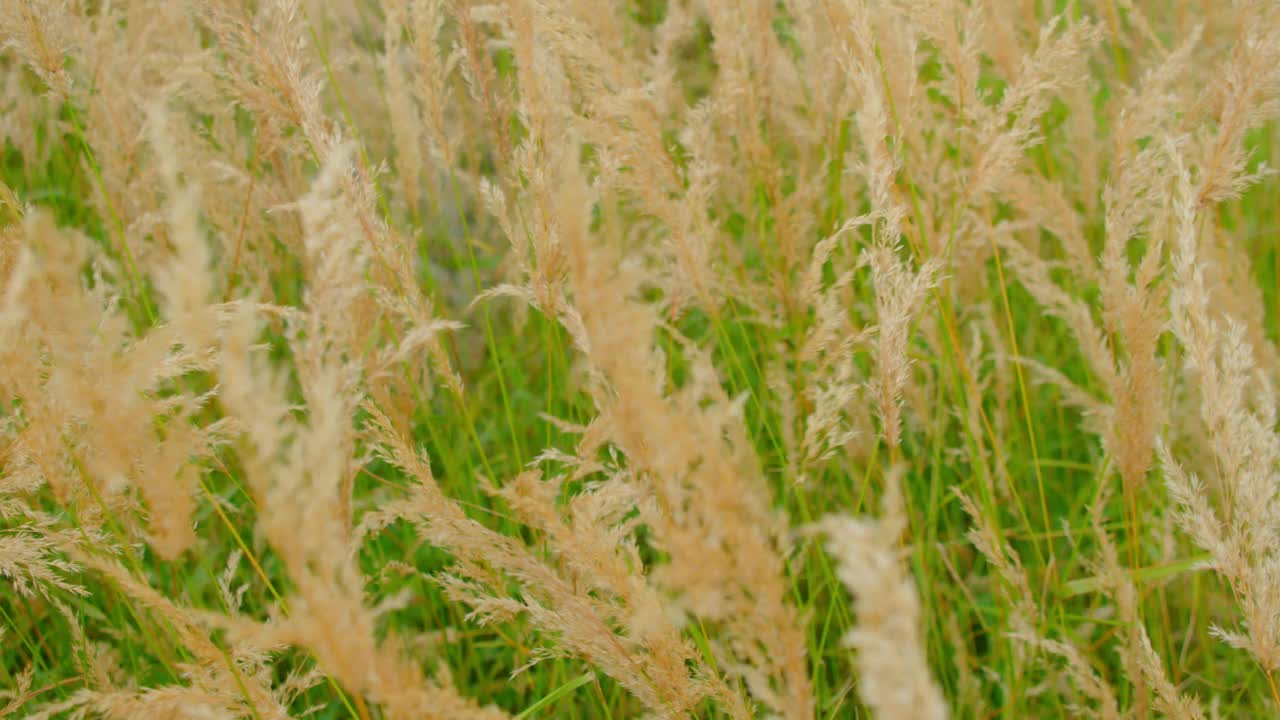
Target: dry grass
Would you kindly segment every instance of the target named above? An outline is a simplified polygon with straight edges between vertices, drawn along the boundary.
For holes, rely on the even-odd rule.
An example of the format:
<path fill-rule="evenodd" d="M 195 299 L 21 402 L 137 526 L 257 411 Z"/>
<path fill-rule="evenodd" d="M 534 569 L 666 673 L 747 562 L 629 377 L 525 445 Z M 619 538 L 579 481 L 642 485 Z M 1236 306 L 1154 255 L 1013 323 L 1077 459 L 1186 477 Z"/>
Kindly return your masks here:
<path fill-rule="evenodd" d="M 0 26 L 0 718 L 628 718 L 1262 717 L 1280 714 L 1280 180 L 1280 5 L 1267 0 L 1192 3 L 1161 0 L 257 0 L 5 0 Z"/>

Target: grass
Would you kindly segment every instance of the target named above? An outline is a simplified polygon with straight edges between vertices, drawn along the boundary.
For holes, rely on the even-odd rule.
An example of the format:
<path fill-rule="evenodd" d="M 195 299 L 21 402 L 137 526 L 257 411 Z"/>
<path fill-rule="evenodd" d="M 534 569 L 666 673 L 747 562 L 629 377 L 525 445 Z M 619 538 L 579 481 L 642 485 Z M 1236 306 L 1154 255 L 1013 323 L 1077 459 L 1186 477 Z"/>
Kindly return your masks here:
<path fill-rule="evenodd" d="M 400 90 L 374 85 L 385 9 L 363 2 L 346 34 L 339 9 L 293 18 L 301 63 L 323 89 L 313 108 L 350 147 L 348 160 L 308 123 L 289 123 L 235 94 L 245 118 L 223 154 L 247 182 L 223 207 L 216 174 L 185 147 L 212 139 L 183 123 L 201 113 L 196 92 L 165 110 L 184 146 L 136 149 L 137 172 L 123 170 L 89 100 L 112 86 L 57 99 L 32 61 L 9 49 L 0 64 L 34 100 L 28 137 L 5 144 L 0 179 L 23 206 L 1 219 L 13 252 L 43 253 L 83 232 L 90 246 L 69 273 L 85 289 L 118 293 L 120 308 L 68 301 L 83 319 L 4 320 L 13 381 L 0 381 L 0 538 L 52 537 L 34 561 L 0 544 L 0 703 L 0 715 L 93 708 L 91 717 L 177 717 L 151 689 L 176 686 L 225 717 L 387 718 L 441 712 L 405 688 L 441 688 L 518 718 L 628 718 L 661 711 L 642 686 L 671 704 L 660 676 L 704 689 L 677 717 L 733 717 L 734 703 L 706 687 L 728 687 L 750 716 L 901 717 L 866 678 L 895 677 L 927 711 L 933 686 L 955 718 L 1106 716 L 1107 701 L 1080 679 L 1092 672 L 1127 717 L 1196 716 L 1174 701 L 1195 696 L 1226 717 L 1272 715 L 1280 706 L 1266 649 L 1230 647 L 1211 627 L 1239 628 L 1244 582 L 1195 532 L 1148 443 L 1149 472 L 1120 479 L 1131 426 L 1112 384 L 1019 247 L 1044 262 L 1044 279 L 1092 311 L 1117 376 L 1143 365 L 1105 277 L 1073 273 L 1073 248 L 1006 185 L 970 199 L 985 151 L 972 138 L 991 128 L 994 141 L 1029 113 L 1036 141 L 1016 148 L 1000 179 L 1034 177 L 1069 194 L 1093 266 L 1112 240 L 1068 125 L 1077 115 L 1105 118 L 1095 150 L 1109 151 L 1112 98 L 1163 59 L 1138 27 L 1148 17 L 1171 48 L 1187 34 L 1154 3 L 1103 3 L 1034 3 L 1013 54 L 1032 59 L 1035 33 L 1060 12 L 1110 28 L 1054 62 L 1085 67 L 1087 93 L 1046 72 L 1046 104 L 991 110 L 1019 85 L 1001 71 L 996 45 L 973 54 L 987 111 L 964 109 L 955 51 L 908 12 L 919 38 L 927 117 L 911 117 L 895 58 L 850 47 L 847 74 L 866 76 L 832 91 L 830 119 L 816 97 L 804 104 L 751 63 L 807 57 L 743 41 L 751 72 L 739 81 L 724 37 L 735 14 L 700 13 L 676 55 L 678 112 L 636 111 L 616 96 L 584 98 L 555 84 L 611 90 L 624 79 L 552 42 L 552 27 L 586 57 L 591 47 L 591 14 L 569 2 L 527 31 L 519 14 L 479 31 L 503 39 L 488 69 L 461 50 L 450 80 L 456 167 L 440 168 L 411 203 L 395 183 L 405 144 L 366 100 Z M 1157 247 L 1155 379 L 1161 419 L 1150 436 L 1210 483 L 1203 495 L 1226 529 L 1240 523 L 1230 468 L 1195 418 L 1202 390 L 1193 341 L 1175 322 L 1184 281 L 1176 265 L 1177 171 L 1152 159 L 1150 215 L 1122 242 L 1124 303 L 1139 303 L 1138 264 Z M 1211 275 L 1215 317 L 1240 319 L 1266 379 L 1280 333 L 1280 180 L 1270 174 L 1203 209 L 1196 266 Z M 207 308 L 261 301 L 289 309 L 255 319 L 250 338 L 269 352 L 236 356 L 229 326 L 188 331 L 160 277 L 183 243 L 175 198 L 188 186 L 204 191 L 196 236 L 209 251 Z M 141 407 L 118 418 L 90 403 L 68 408 L 57 381 L 121 382 L 143 342 L 173 326 L 181 337 L 159 355 L 208 346 L 212 361 L 113 393 Z M 717 558 L 722 537 L 757 538 L 760 551 L 726 554 L 757 586 L 701 601 L 699 579 L 662 575 L 691 558 Z M 111 448 L 134 449 L 234 419 L 208 450 L 109 476 Z M 800 291 L 817 242 L 852 215 L 879 212 L 875 158 L 882 150 L 895 218 L 879 214 L 816 264 L 817 290 Z M 626 576 L 664 602 L 662 618 L 630 615 L 632 597 L 591 583 L 615 552 L 599 538 L 630 542 Z M 153 518 L 190 466 L 195 541 L 169 553 Z M 893 528 L 895 487 L 901 489 L 901 530 L 887 543 L 842 549 L 817 529 L 833 515 L 881 519 L 861 527 Z M 919 631 L 927 674 L 876 654 L 875 633 L 899 612 Z M 418 494 L 433 487 L 487 536 L 433 504 L 434 516 L 399 514 L 355 541 L 349 528 Z M 913 588 L 887 614 L 869 604 L 897 587 L 850 587 L 841 568 L 875 568 L 903 565 Z M 714 300 L 704 300 L 668 243 L 710 234 Z M 694 103 L 734 81 L 763 130 L 722 108 L 701 142 Z M 1279 163 L 1276 120 L 1262 116 L 1239 138 L 1251 168 Z M 602 492 L 649 486 L 616 518 L 592 526 L 573 504 Z M 652 45 L 669 3 L 619 3 L 636 48 Z M 664 677 L 639 629 L 667 622 L 689 650 Z M 793 626 L 811 690 L 797 691 L 769 630 Z M 713 150 L 717 186 L 689 220 L 674 210 Z M 462 322 L 373 373 L 384 352 L 407 346 L 426 314 Z M 1197 61 L 1229 66 L 1240 39 L 1215 25 Z M 803 433 L 823 421 L 825 389 L 838 399 L 829 431 L 850 434 L 812 453 Z M 238 80 L 272 88 L 267 66 L 246 70 L 213 53 L 229 94 Z M 481 194 L 482 176 L 520 213 L 511 238 Z M 548 480 L 549 500 L 530 511 L 515 479 L 532 468 Z M 1205 138 L 1227 125 L 1188 96 L 1177 108 Z M 430 479 L 385 452 L 398 431 L 428 461 Z M 795 44 L 804 27 L 770 4 L 764 27 Z M 597 645 L 573 644 L 586 608 L 605 615 Z M 237 381 L 285 431 L 276 440 L 234 392 Z M 1122 419 L 1108 431 L 1072 397 L 1079 389 Z M 462 19 L 448 3 L 441 37 L 469 52 Z M 859 128 L 871 101 L 837 94 L 882 92 L 882 128 Z M 644 123 L 657 117 L 668 157 L 646 156 Z M 905 336 L 892 354 L 879 355 L 890 318 L 901 316 Z M 565 68 L 525 70 L 527 40 Z M 872 247 L 891 247 L 901 279 L 864 258 Z M 840 338 L 813 346 L 829 299 Z M 578 142 L 539 125 L 540 110 L 584 133 Z M 232 36 L 205 27 L 201 45 L 231 54 Z M 198 408 L 171 411 L 160 400 L 213 392 Z M 644 184 L 663 184 L 666 162 L 683 185 L 647 198 Z M 120 116 L 121 138 L 145 134 L 147 120 Z M 271 36 L 270 18 L 247 5 L 235 10 Z M 475 298 L 504 282 L 528 291 L 524 296 Z M 166 151 L 181 162 L 172 181 L 153 167 Z M 15 580 L 34 566 L 66 581 L 34 577 L 26 590 Z M 496 535 L 525 549 L 517 561 L 501 556 Z M 894 363 L 905 369 L 903 384 L 880 396 Z M 903 409 L 900 442 L 885 421 L 890 406 Z M 107 364 L 98 380 L 69 347 Z M 690 510 L 666 502 L 709 497 L 723 503 Z M 775 559 L 782 591 L 774 608 L 767 582 Z M 535 296 L 540 282 L 562 288 L 559 302 Z M 928 280 L 915 295 L 889 296 L 916 277 Z M 1206 185 L 1213 169 L 1202 162 L 1185 179 Z M 770 695 L 810 697 L 810 713 Z M 544 571 L 585 601 L 572 607 Z M 1141 184 L 1102 169 L 1092 181 Z M 318 252 L 306 243 L 328 231 L 337 239 Z M 1076 669 L 1047 640 L 1076 648 Z M 652 395 L 634 379 L 656 366 Z M 319 467 L 334 447 L 348 467 Z M 614 649 L 644 670 L 608 664 Z M 502 131 L 524 152 L 502 156 Z M 443 377 L 453 369 L 466 389 L 454 393 Z M 36 232 L 42 211 L 62 230 Z M 686 451 L 680 423 L 703 443 Z M 1143 659 L 1139 637 L 1148 638 L 1158 662 Z M 36 304 L 14 294 L 0 311 Z M 377 431 L 372 406 L 395 420 Z M 1249 403 L 1267 433 L 1276 421 Z M 1175 136 L 1177 119 L 1151 131 Z M 307 221 L 308 206 L 334 213 Z M 761 526 L 782 517 L 776 538 Z"/>

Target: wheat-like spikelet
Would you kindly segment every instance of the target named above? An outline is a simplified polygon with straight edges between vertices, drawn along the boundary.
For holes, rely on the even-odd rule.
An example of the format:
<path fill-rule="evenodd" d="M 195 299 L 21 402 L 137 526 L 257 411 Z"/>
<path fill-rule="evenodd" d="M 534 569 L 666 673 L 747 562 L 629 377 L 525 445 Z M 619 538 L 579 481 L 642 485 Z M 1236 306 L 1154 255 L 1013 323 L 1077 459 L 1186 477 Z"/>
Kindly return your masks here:
<path fill-rule="evenodd" d="M 860 625 L 847 636 L 846 641 L 858 654 L 858 691 L 879 718 L 925 718 L 941 720 L 949 716 L 945 703 L 929 669 L 919 628 L 920 602 L 913 584 L 903 569 L 900 541 L 905 525 L 897 471 L 889 471 L 883 516 L 875 520 L 856 520 L 846 517 L 829 517 L 818 526 L 828 538 L 828 550 L 839 560 L 840 578 L 854 596 Z"/>

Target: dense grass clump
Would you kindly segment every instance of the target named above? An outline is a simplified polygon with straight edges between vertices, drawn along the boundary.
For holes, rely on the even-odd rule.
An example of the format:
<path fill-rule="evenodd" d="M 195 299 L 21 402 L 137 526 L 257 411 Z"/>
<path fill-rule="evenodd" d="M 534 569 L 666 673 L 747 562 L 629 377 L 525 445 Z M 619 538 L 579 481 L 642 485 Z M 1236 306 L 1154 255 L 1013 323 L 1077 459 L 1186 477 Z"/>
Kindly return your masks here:
<path fill-rule="evenodd" d="M 1280 713 L 1280 186 L 1280 3 L 1253 0 L 3 0 L 0 24 L 0 718 L 442 718 L 784 718 L 1272 717 Z"/>

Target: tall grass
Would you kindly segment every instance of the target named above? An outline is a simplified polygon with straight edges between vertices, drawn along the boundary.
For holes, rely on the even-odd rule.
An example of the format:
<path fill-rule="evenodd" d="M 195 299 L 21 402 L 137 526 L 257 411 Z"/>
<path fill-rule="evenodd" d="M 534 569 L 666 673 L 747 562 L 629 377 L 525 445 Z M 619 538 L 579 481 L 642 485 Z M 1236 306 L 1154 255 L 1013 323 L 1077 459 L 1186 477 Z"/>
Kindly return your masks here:
<path fill-rule="evenodd" d="M 0 715 L 36 718 L 707 718 L 1268 717 L 1280 713 L 1280 179 L 1280 5 L 1267 0 L 1190 3 L 1161 0 L 6 0 L 0 25 Z"/>

